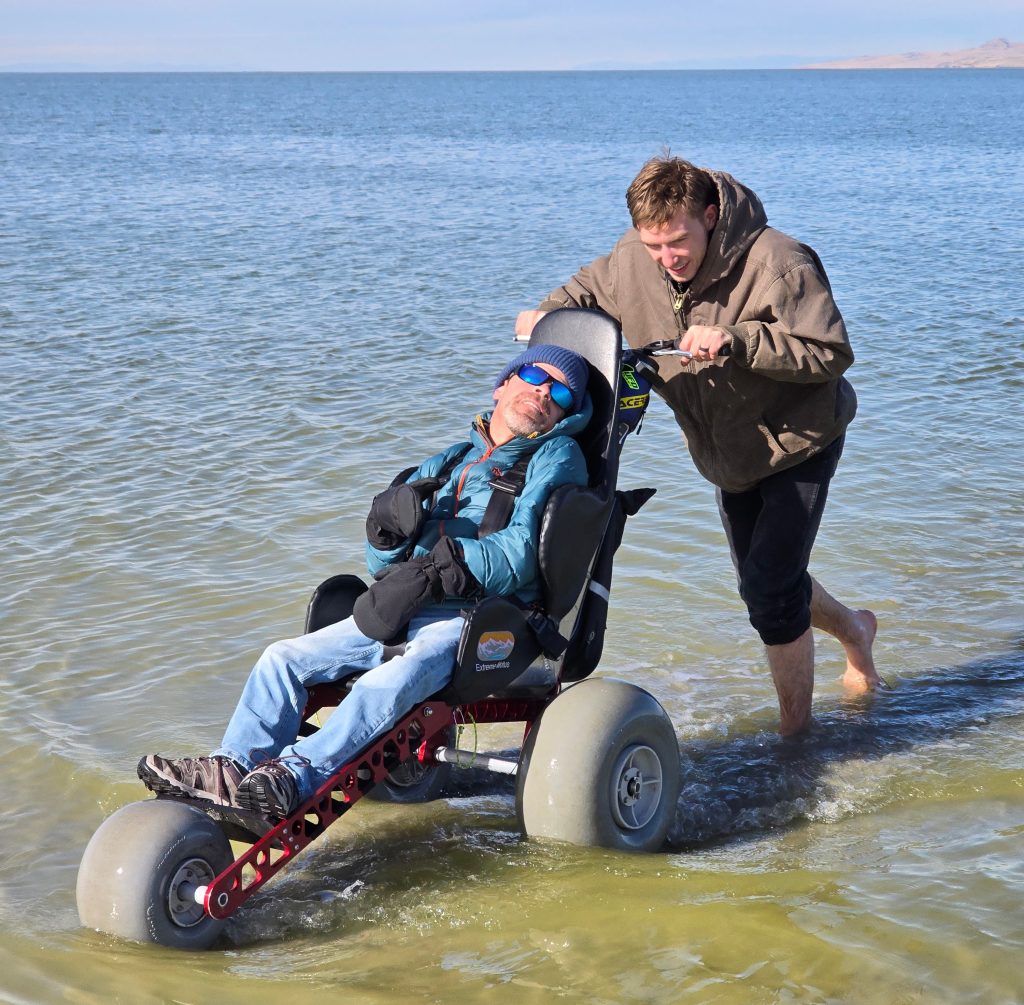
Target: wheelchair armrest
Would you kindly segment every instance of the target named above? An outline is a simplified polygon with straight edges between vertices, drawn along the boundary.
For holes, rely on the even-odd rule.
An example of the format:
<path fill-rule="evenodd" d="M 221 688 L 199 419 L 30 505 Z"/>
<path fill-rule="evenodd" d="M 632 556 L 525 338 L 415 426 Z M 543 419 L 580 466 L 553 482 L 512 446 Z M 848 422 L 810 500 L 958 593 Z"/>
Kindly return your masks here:
<path fill-rule="evenodd" d="M 339 574 L 331 577 L 324 581 L 314 590 L 308 605 L 304 632 L 307 634 L 343 620 L 351 615 L 355 600 L 369 588 L 358 576 L 347 574 Z"/>

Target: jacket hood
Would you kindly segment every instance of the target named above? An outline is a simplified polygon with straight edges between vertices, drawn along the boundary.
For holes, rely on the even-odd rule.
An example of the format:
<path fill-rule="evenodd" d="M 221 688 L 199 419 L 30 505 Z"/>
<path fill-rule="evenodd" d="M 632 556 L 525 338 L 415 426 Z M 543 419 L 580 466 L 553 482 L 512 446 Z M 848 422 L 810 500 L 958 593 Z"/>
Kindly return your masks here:
<path fill-rule="evenodd" d="M 744 255 L 767 225 L 767 215 L 758 196 L 726 172 L 707 171 L 715 181 L 719 196 L 719 220 L 711 234 L 706 254 L 692 285 L 695 293 L 717 282 L 729 274 L 740 257 Z"/>

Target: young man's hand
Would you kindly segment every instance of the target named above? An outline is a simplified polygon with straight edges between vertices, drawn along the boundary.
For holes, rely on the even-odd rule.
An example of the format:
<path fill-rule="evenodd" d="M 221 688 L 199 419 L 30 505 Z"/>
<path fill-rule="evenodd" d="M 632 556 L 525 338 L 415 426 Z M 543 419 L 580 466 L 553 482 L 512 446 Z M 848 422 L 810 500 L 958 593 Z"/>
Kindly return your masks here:
<path fill-rule="evenodd" d="M 726 330 L 716 326 L 696 325 L 691 327 L 680 337 L 679 348 L 691 354 L 694 359 L 701 360 L 709 360 L 718 358 L 723 348 L 732 344 L 732 338 Z"/>
<path fill-rule="evenodd" d="M 538 321 L 548 312 L 539 310 L 527 310 L 519 313 L 516 320 L 515 329 L 515 335 L 517 340 L 524 341 L 528 341 L 531 334 Z"/>

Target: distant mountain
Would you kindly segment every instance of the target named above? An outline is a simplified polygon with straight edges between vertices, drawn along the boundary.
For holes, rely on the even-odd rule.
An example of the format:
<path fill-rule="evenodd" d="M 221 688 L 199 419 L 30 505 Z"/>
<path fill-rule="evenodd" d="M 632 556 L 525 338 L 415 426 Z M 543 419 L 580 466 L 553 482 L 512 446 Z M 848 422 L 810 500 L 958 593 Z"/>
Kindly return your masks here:
<path fill-rule="evenodd" d="M 865 56 L 852 59 L 835 60 L 802 66 L 801 69 L 881 69 L 885 68 L 904 69 L 971 68 L 1024 68 L 1024 43 L 1013 43 L 1004 38 L 997 38 L 974 48 L 948 52 L 910 52 L 897 55 L 875 56 Z"/>

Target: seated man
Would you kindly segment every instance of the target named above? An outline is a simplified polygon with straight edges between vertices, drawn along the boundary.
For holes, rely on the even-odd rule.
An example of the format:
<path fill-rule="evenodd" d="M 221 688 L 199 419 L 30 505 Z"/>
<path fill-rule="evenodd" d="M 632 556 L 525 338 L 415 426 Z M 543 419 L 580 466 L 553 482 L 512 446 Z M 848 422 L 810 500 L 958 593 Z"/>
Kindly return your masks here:
<path fill-rule="evenodd" d="M 210 757 L 171 759 L 149 754 L 138 763 L 139 778 L 156 793 L 191 797 L 281 818 L 289 815 L 337 771 L 408 712 L 450 682 L 463 624 L 460 608 L 487 596 L 514 596 L 527 604 L 540 596 L 537 542 L 541 516 L 550 493 L 560 485 L 587 483 L 586 462 L 573 436 L 585 428 L 591 412 L 586 361 L 562 346 L 533 346 L 508 364 L 494 383 L 494 410 L 473 420 L 470 443 L 453 444 L 375 498 L 367 522 L 367 560 L 376 582 L 357 600 L 353 616 L 310 634 L 271 645 L 253 668 L 220 746 Z M 310 685 L 338 680 L 356 671 L 365 671 L 338 708 L 314 735 L 296 740 Z M 492 492 L 491 479 L 529 457 L 524 485 L 506 525 L 481 537 L 479 531 Z M 384 662 L 384 643 L 408 626 L 405 653 Z"/>

